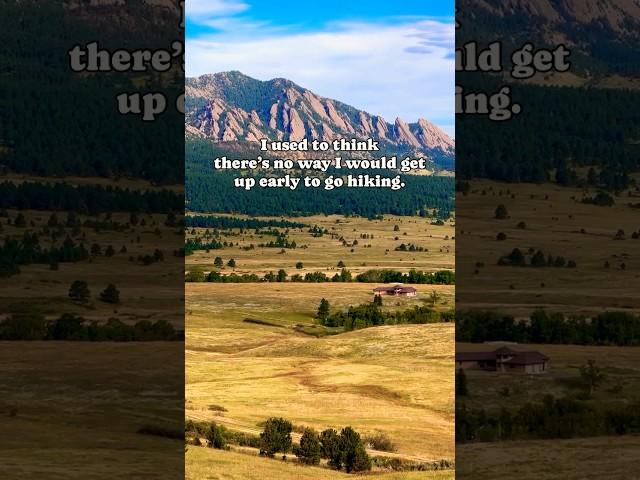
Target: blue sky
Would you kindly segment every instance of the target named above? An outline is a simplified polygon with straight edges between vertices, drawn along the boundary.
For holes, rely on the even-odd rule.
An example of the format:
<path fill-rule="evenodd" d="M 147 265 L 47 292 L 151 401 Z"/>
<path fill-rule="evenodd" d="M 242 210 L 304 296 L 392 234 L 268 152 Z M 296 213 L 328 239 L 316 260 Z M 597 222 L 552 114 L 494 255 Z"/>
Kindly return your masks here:
<path fill-rule="evenodd" d="M 334 98 L 392 121 L 398 116 L 411 123 L 420 117 L 433 121 L 453 136 L 454 132 L 454 4 L 454 0 L 327 0 L 318 2 L 255 0 L 186 0 L 186 61 L 187 77 L 236 69 L 261 81 L 283 76 L 323 96 Z"/>

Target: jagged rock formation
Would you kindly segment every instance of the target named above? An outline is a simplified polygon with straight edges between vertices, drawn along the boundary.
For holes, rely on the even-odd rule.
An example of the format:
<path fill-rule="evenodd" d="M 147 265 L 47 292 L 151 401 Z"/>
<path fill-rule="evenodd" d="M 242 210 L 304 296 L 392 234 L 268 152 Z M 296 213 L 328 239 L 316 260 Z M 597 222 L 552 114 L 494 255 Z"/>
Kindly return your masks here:
<path fill-rule="evenodd" d="M 432 159 L 438 165 L 452 168 L 454 155 L 454 141 L 438 127 L 424 119 L 410 124 L 398 118 L 393 124 L 387 122 L 381 117 L 359 110 L 335 100 L 322 97 L 287 80 L 281 78 L 263 82 L 253 79 L 238 72 L 226 72 L 186 79 L 186 134 L 210 139 L 216 142 L 257 142 L 262 138 L 299 141 L 304 138 L 329 141 L 339 138 L 374 138 L 391 151 L 416 154 Z"/>

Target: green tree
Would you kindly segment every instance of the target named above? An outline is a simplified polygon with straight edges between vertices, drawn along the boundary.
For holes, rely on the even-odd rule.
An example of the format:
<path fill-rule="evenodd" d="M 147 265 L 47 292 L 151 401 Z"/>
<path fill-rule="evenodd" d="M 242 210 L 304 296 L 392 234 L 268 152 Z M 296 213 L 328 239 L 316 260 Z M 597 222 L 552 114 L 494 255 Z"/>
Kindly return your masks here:
<path fill-rule="evenodd" d="M 594 360 L 589 359 L 586 364 L 580 367 L 580 374 L 581 378 L 587 387 L 590 397 L 596 389 L 603 383 L 605 379 L 605 375 L 602 371 L 596 364 Z"/>
<path fill-rule="evenodd" d="M 377 294 L 373 296 L 375 297 L 374 298 L 373 302 L 375 306 L 381 307 L 383 304 L 383 300 L 381 295 Z"/>
<path fill-rule="evenodd" d="M 342 461 L 340 443 L 340 438 L 338 432 L 334 429 L 326 429 L 320 433 L 321 451 L 322 457 L 327 458 L 329 466 L 335 469 L 340 470 L 342 467 Z"/>
<path fill-rule="evenodd" d="M 329 301 L 324 298 L 322 298 L 320 302 L 316 316 L 317 318 L 325 320 L 329 315 L 330 311 L 330 306 Z"/>
<path fill-rule="evenodd" d="M 90 291 L 88 285 L 86 281 L 75 280 L 70 287 L 68 294 L 72 301 L 78 303 L 87 303 L 90 297 Z"/>
<path fill-rule="evenodd" d="M 105 290 L 100 293 L 100 300 L 106 303 L 114 304 L 118 304 L 120 301 L 120 292 L 114 284 L 109 284 L 105 289 Z"/>
<path fill-rule="evenodd" d="M 277 274 L 276 281 L 279 282 L 285 282 L 287 278 L 287 274 L 285 270 L 281 269 L 280 269 Z"/>
<path fill-rule="evenodd" d="M 295 266 L 296 269 L 300 269 L 304 268 L 303 262 L 297 262 Z"/>
<path fill-rule="evenodd" d="M 268 456 L 273 457 L 277 452 L 287 453 L 291 450 L 292 444 L 291 431 L 292 433 L 292 423 L 282 418 L 277 418 L 271 417 L 265 424 L 263 432 L 260 435 L 260 449 Z"/>
<path fill-rule="evenodd" d="M 371 461 L 365 449 L 360 435 L 352 427 L 344 427 L 340 434 L 340 447 L 342 459 L 342 462 L 347 473 L 365 471 L 371 469 Z"/>
<path fill-rule="evenodd" d="M 208 442 L 209 447 L 217 449 L 223 449 L 227 448 L 226 431 L 223 425 L 216 425 L 215 423 L 210 426 L 206 432 L 205 436 Z"/>
<path fill-rule="evenodd" d="M 320 439 L 316 431 L 311 428 L 306 428 L 303 433 L 300 441 L 300 445 L 297 451 L 297 455 L 301 462 L 310 465 L 318 465 L 320 462 L 322 450 Z"/>
<path fill-rule="evenodd" d="M 224 263 L 222 258 L 218 256 L 214 258 L 214 266 L 218 268 L 222 268 Z"/>
<path fill-rule="evenodd" d="M 498 206 L 495 211 L 495 218 L 498 219 L 507 219 L 508 217 L 508 213 L 507 209 L 503 204 L 499 205 Z"/>
<path fill-rule="evenodd" d="M 232 258 L 227 262 L 227 266 L 231 268 L 235 268 L 236 266 L 236 261 Z"/>

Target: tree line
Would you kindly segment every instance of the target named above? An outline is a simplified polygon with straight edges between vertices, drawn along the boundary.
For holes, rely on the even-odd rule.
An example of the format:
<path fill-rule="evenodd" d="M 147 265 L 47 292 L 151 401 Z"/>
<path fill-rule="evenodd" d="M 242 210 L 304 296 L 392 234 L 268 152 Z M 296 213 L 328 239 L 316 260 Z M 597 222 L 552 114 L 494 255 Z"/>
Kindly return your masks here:
<path fill-rule="evenodd" d="M 548 394 L 541 403 L 529 402 L 514 410 L 504 408 L 496 412 L 489 412 L 483 408 L 471 409 L 462 404 L 456 407 L 456 443 L 473 442 L 489 442 L 509 440 L 536 439 L 562 439 L 611 435 L 640 434 L 640 403 L 636 402 L 623 409 L 618 406 L 596 407 L 574 398 L 556 398 Z"/>
<path fill-rule="evenodd" d="M 462 136 L 456 150 L 458 179 L 485 178 L 510 182 L 536 182 L 555 181 L 561 185 L 590 186 L 610 190 L 621 190 L 629 186 L 631 172 L 640 170 L 640 158 L 635 142 L 640 136 L 640 119 L 628 106 L 640 102 L 640 93 L 627 90 L 603 89 L 590 89 L 586 95 L 584 89 L 528 85 L 520 83 L 511 85 L 513 102 L 526 106 L 527 115 L 518 115 L 496 128 L 488 118 L 477 115 L 465 115 L 460 117 L 458 126 Z M 465 88 L 475 91 L 497 91 L 500 87 L 499 80 L 486 75 L 462 74 Z M 575 167 L 595 166 L 594 173 L 587 179 L 578 178 Z"/>
<path fill-rule="evenodd" d="M 184 333 L 176 330 L 172 324 L 164 320 L 158 320 L 154 322 L 147 320 L 141 320 L 132 325 L 127 324 L 115 318 L 111 318 L 104 323 L 99 323 L 95 321 L 88 322 L 82 317 L 67 313 L 54 320 L 49 320 L 38 314 L 14 314 L 4 320 L 0 321 L 0 340 L 15 341 L 84 341 L 97 342 L 110 341 L 119 342 L 134 341 L 138 342 L 149 341 L 168 341 L 183 340 Z"/>
<path fill-rule="evenodd" d="M 402 311 L 389 312 L 382 309 L 382 296 L 376 295 L 373 302 L 350 307 L 345 311 L 330 313 L 330 302 L 324 298 L 320 302 L 316 316 L 319 323 L 327 327 L 341 327 L 346 331 L 356 330 L 371 327 L 385 325 L 412 324 L 426 324 L 456 321 L 454 311 L 439 312 L 425 306 L 418 306 Z"/>
<path fill-rule="evenodd" d="M 6 237 L 3 244 L 0 248 L 0 277 L 8 277 L 20 273 L 20 265 L 39 264 L 44 264 L 57 265 L 58 263 L 83 261 L 89 259 L 90 253 L 82 243 L 76 243 L 68 236 L 59 248 L 54 246 L 47 248 L 40 246 L 38 234 L 26 232 L 22 238 L 16 238 Z"/>
<path fill-rule="evenodd" d="M 167 189 L 153 190 L 133 190 L 118 187 L 97 185 L 74 185 L 58 182 L 48 183 L 32 182 L 14 183 L 6 180 L 0 184 L 0 208 L 24 210 L 30 209 L 37 210 L 72 211 L 86 215 L 95 215 L 106 212 L 125 211 L 157 213 L 182 212 L 184 207 L 184 199 L 182 195 Z"/>
<path fill-rule="evenodd" d="M 528 320 L 517 320 L 513 316 L 492 312 L 478 311 L 458 312 L 456 320 L 456 341 L 479 343 L 490 341 L 511 341 L 521 343 L 635 346 L 640 345 L 640 316 L 625 312 L 604 312 L 591 318 L 581 317 L 567 317 L 560 313 L 551 313 L 541 310 L 534 311 Z"/>
<path fill-rule="evenodd" d="M 264 220 L 249 218 L 244 218 L 220 216 L 205 216 L 195 215 L 195 216 L 185 216 L 185 223 L 187 227 L 192 228 L 237 229 L 283 228 L 304 228 L 305 224 L 291 221 L 270 219 L 271 220 Z"/>
<path fill-rule="evenodd" d="M 391 270 L 370 270 L 354 276 L 348 269 L 343 268 L 332 276 L 330 276 L 323 272 L 308 272 L 304 275 L 300 274 L 289 275 L 286 270 L 281 269 L 276 272 L 269 272 L 262 276 L 255 274 L 238 274 L 234 273 L 224 274 L 218 271 L 212 271 L 207 274 L 199 269 L 190 270 L 185 276 L 185 282 L 234 283 L 283 282 L 304 283 L 347 282 L 372 283 L 396 283 L 442 285 L 450 285 L 455 284 L 455 272 L 446 270 L 429 273 L 413 270 L 406 274 Z M 202 249 L 199 243 L 196 249 Z M 188 241 L 189 245 L 193 244 Z"/>
<path fill-rule="evenodd" d="M 212 212 L 237 213 L 259 216 L 298 216 L 320 214 L 358 215 L 365 217 L 373 217 L 380 214 L 411 215 L 435 210 L 434 216 L 445 219 L 454 209 L 454 181 L 451 177 L 405 175 L 404 180 L 406 185 L 402 190 L 394 191 L 388 189 L 344 188 L 328 191 L 321 188 L 309 188 L 290 190 L 265 188 L 239 192 L 234 186 L 233 180 L 234 172 L 216 172 L 211 169 L 209 163 L 211 159 L 222 155 L 237 156 L 239 152 L 224 152 L 210 142 L 202 139 L 190 140 L 186 141 L 186 205 L 190 210 L 198 212 Z M 377 172 L 368 171 L 369 174 L 388 176 L 388 172 L 383 171 Z M 332 174 L 340 175 L 339 171 Z"/>

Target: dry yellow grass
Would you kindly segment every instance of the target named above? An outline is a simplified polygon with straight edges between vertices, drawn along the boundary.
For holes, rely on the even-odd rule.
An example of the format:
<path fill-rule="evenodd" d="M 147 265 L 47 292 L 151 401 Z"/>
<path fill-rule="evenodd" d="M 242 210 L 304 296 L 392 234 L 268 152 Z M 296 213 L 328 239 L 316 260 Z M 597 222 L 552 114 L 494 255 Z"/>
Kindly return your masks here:
<path fill-rule="evenodd" d="M 186 390 L 188 418 L 216 421 L 236 430 L 259 434 L 259 423 L 271 416 L 283 416 L 297 425 L 307 425 L 319 429 L 352 426 L 364 434 L 385 431 L 397 446 L 397 454 L 407 459 L 427 461 L 453 458 L 453 324 L 387 326 L 367 329 L 328 337 L 316 338 L 296 332 L 291 326 L 297 323 L 311 324 L 320 298 L 327 297 L 338 308 L 371 300 L 373 286 L 357 284 L 287 284 L 187 284 L 187 319 Z M 283 327 L 262 326 L 241 322 L 246 317 L 267 320 Z M 402 300 L 403 308 L 422 303 L 419 298 Z M 423 297 L 433 289 L 432 285 L 417 286 Z M 452 298 L 452 287 L 437 287 Z M 225 407 L 226 412 L 212 411 L 212 405 Z"/>
<path fill-rule="evenodd" d="M 279 460 L 268 459 L 252 455 L 195 447 L 189 447 L 186 456 L 186 480 L 279 480 L 283 479 L 308 480 L 341 480 L 371 478 L 371 475 L 353 475 L 322 468 L 301 466 L 294 463 L 286 463 Z M 446 471 L 420 472 L 402 472 L 377 474 L 375 478 L 383 480 L 453 480 L 455 475 L 451 469 Z"/>
<path fill-rule="evenodd" d="M 489 443 L 457 445 L 456 452 L 460 460 L 457 466 L 458 478 L 478 480 L 492 480 L 499 478 L 516 477 L 521 480 L 583 480 L 587 479 L 632 480 L 640 478 L 637 473 L 640 459 L 640 437 L 633 436 L 623 437 L 601 437 L 585 439 Z"/>
<path fill-rule="evenodd" d="M 182 475 L 183 441 L 135 433 L 142 425 L 153 425 L 181 429 L 183 371 L 181 365 L 183 346 L 178 342 L 140 344 L 63 342 L 0 342 L 0 362 L 3 372 L 0 388 L 0 435 L 2 442 L 0 453 L 0 474 L 3 478 L 90 479 L 117 479 L 146 478 L 175 479 Z"/>
<path fill-rule="evenodd" d="M 511 185 L 485 181 L 473 181 L 471 193 L 467 196 L 460 195 L 457 201 L 460 230 L 456 239 L 458 255 L 457 269 L 459 292 L 457 299 L 458 308 L 476 308 L 509 312 L 519 316 L 528 316 L 532 309 L 542 307 L 567 314 L 591 314 L 607 310 L 620 310 L 640 312 L 640 298 L 637 294 L 637 286 L 640 281 L 640 241 L 631 239 L 631 234 L 639 229 L 638 210 L 627 207 L 629 201 L 639 202 L 638 198 L 629 198 L 626 191 L 616 198 L 616 205 L 612 207 L 599 207 L 581 203 L 582 189 L 564 188 L 548 184 L 543 185 L 523 184 Z M 577 262 L 577 268 L 530 268 L 497 266 L 498 257 L 509 254 L 514 247 L 526 253 L 529 248 L 540 249 L 547 255 L 560 256 Z M 494 218 L 495 209 L 499 204 L 506 205 L 509 219 L 499 220 Z M 626 240 L 614 240 L 619 228 L 626 232 Z M 496 235 L 503 231 L 508 238 L 504 241 L 496 241 Z M 520 221 L 526 222 L 526 229 L 516 228 Z M 604 268 L 605 261 L 612 266 L 608 269 Z M 623 262 L 627 266 L 624 271 L 620 267 Z M 596 194 L 592 189 L 588 196 Z M 485 265 L 477 268 L 477 262 Z"/>
<path fill-rule="evenodd" d="M 341 260 L 354 275 L 368 269 L 387 268 L 405 272 L 413 268 L 430 272 L 445 269 L 454 269 L 455 229 L 452 223 L 441 226 L 431 225 L 429 219 L 417 217 L 405 217 L 385 216 L 383 220 L 369 220 L 360 217 L 348 218 L 335 215 L 328 216 L 319 215 L 310 217 L 297 217 L 290 220 L 312 226 L 316 225 L 338 235 L 334 240 L 328 235 L 315 238 L 307 231 L 309 227 L 289 230 L 288 238 L 300 246 L 305 245 L 309 248 L 288 249 L 282 255 L 279 248 L 258 248 L 258 244 L 270 242 L 274 237 L 264 235 L 258 236 L 252 231 L 239 235 L 223 236 L 222 240 L 237 242 L 240 246 L 207 252 L 199 251 L 186 258 L 187 270 L 197 266 L 207 271 L 213 269 L 213 262 L 216 256 L 220 256 L 226 261 L 231 258 L 236 259 L 237 267 L 233 270 L 226 266 L 222 273 L 252 273 L 263 275 L 270 271 L 286 270 L 289 275 L 320 271 L 332 276 L 341 270 L 336 265 Z M 393 250 L 403 243 L 411 243 L 429 250 L 424 252 L 402 252 Z M 359 241 L 353 252 L 339 241 L 338 237 L 343 237 L 350 243 L 354 240 Z M 256 250 L 244 251 L 239 247 L 255 244 Z M 361 239 L 360 234 L 374 235 L 374 239 Z M 305 268 L 298 270 L 295 266 L 297 262 L 303 262 Z M 202 235 L 205 229 L 196 229 L 197 235 Z M 399 227 L 400 231 L 394 231 L 395 224 Z M 240 229 L 235 229 L 233 233 L 238 234 Z"/>
<path fill-rule="evenodd" d="M 124 321 L 146 318 L 152 320 L 165 319 L 179 326 L 183 325 L 183 305 L 179 302 L 182 298 L 183 258 L 174 256 L 174 251 L 182 245 L 175 228 L 169 228 L 164 225 L 166 215 L 139 215 L 146 222 L 146 226 L 138 225 L 133 232 L 99 231 L 83 227 L 84 240 L 74 239 L 78 244 L 81 240 L 88 250 L 95 242 L 105 250 L 110 244 L 116 253 L 113 257 L 95 256 L 89 262 L 69 263 L 60 263 L 58 271 L 53 271 L 45 264 L 21 266 L 19 275 L 8 278 L 0 278 L 0 318 L 7 314 L 26 311 L 43 313 L 48 317 L 57 317 L 63 313 L 75 313 L 89 320 L 101 321 L 115 316 Z M 38 229 L 47 224 L 51 212 L 29 210 L 22 212 L 29 223 L 33 221 L 37 227 L 17 228 L 11 225 L 3 225 L 3 235 L 22 236 L 25 231 Z M 68 290 L 74 279 L 87 281 L 92 294 L 92 300 L 89 306 L 73 305 L 68 296 Z M 110 283 L 114 283 L 121 292 L 121 304 L 116 307 L 99 301 L 99 293 Z M 130 261 L 130 257 L 153 254 L 156 248 L 164 253 L 164 261 L 147 266 Z M 129 219 L 129 213 L 114 213 L 112 219 L 125 224 Z M 40 243 L 48 247 L 51 243 L 47 237 L 41 236 Z M 64 222 L 67 214 L 57 213 L 59 221 Z M 17 211 L 9 210 L 10 218 L 15 218 Z M 63 236 L 57 240 L 58 247 L 64 240 Z M 126 253 L 119 253 L 123 245 L 127 249 Z"/>

